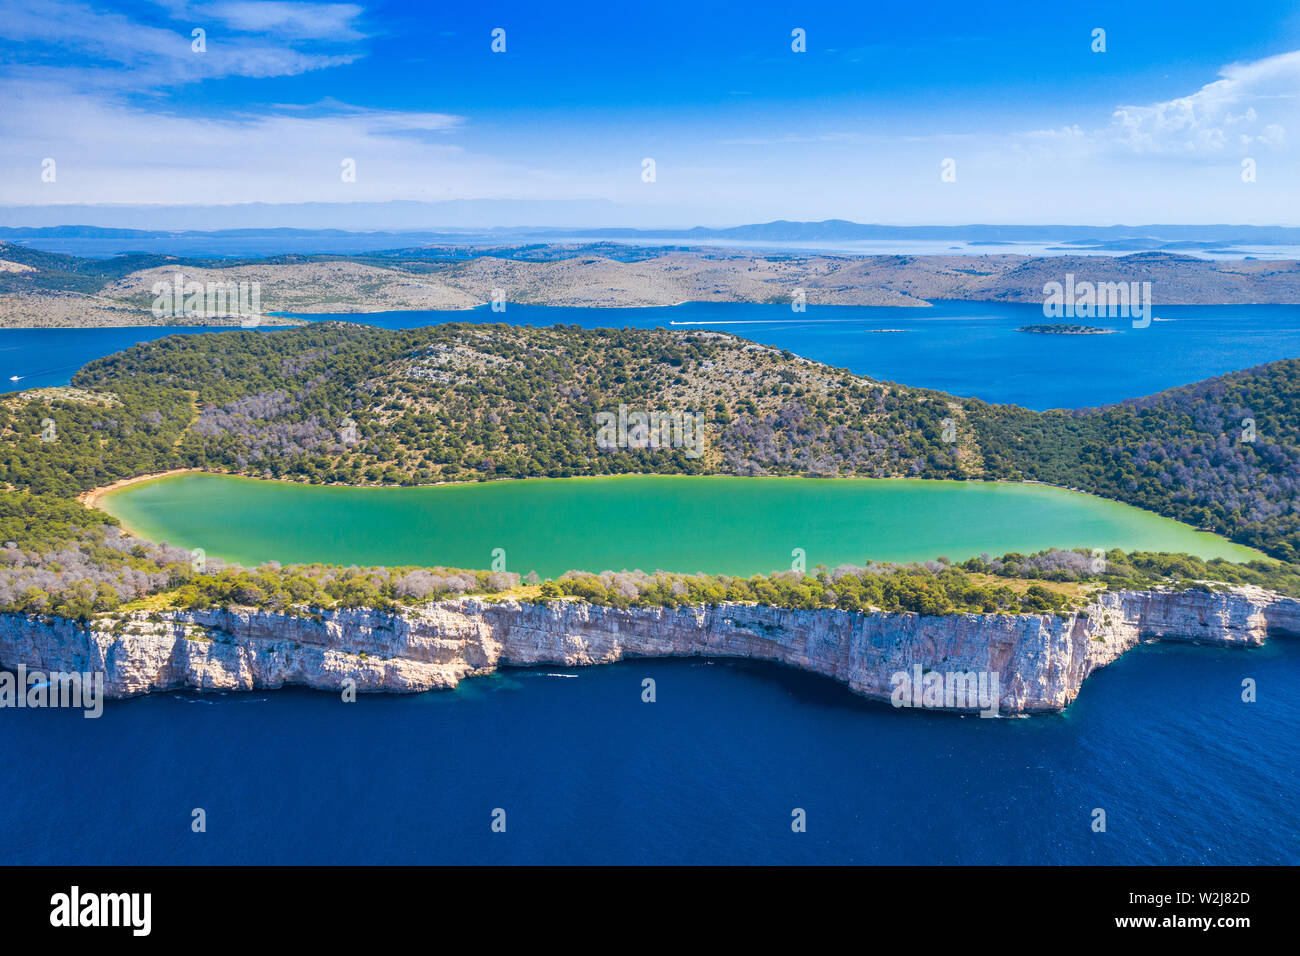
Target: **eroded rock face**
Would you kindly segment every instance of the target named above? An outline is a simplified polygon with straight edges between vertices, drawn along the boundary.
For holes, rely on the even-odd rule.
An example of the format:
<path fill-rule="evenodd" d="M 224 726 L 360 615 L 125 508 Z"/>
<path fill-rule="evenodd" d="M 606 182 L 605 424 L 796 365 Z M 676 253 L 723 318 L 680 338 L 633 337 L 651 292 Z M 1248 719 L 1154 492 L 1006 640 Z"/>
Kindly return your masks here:
<path fill-rule="evenodd" d="M 360 609 L 301 616 L 235 609 L 170 613 L 154 620 L 137 613 L 114 625 L 0 614 L 0 664 L 50 671 L 104 672 L 107 697 L 123 698 L 166 689 L 248 690 L 297 685 L 338 691 L 353 681 L 358 692 L 413 692 L 455 687 L 460 680 L 506 665 L 589 665 L 637 657 L 739 657 L 774 661 L 829 677 L 870 698 L 890 699 L 895 673 L 928 671 L 996 673 L 1001 714 L 1060 711 L 1074 699 L 1087 676 L 1147 638 L 1250 647 L 1262 644 L 1268 633 L 1300 635 L 1300 602 L 1252 586 L 1216 591 L 1103 592 L 1082 610 L 1067 616 L 1042 614 L 934 616 L 797 610 L 743 605 L 617 610 L 569 601 L 538 605 L 462 598 L 394 613 Z"/>

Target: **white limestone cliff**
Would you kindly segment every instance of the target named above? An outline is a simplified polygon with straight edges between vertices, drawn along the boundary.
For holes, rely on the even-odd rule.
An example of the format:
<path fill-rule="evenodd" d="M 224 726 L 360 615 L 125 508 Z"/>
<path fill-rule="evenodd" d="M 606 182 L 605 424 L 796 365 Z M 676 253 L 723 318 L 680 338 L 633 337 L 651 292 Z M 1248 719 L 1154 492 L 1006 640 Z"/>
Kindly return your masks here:
<path fill-rule="evenodd" d="M 1085 608 L 1070 615 L 1024 614 L 925 616 L 907 613 L 854 613 L 832 610 L 806 611 L 746 605 L 618 610 L 569 601 L 534 604 L 462 598 L 395 612 L 338 610 L 305 617 L 240 608 L 133 616 L 82 623 L 36 616 L 0 615 L 0 665 L 47 671 L 104 672 L 106 697 L 123 698 L 167 689 L 248 690 L 296 685 L 337 691 L 352 681 L 359 692 L 416 692 L 456 686 L 460 680 L 506 665 L 587 665 L 638 657 L 738 657 L 773 661 L 827 676 L 870 698 L 890 699 L 892 674 L 913 669 L 997 673 L 1002 714 L 1060 711 L 1076 697 L 1086 677 L 1144 640 L 1154 639 L 1249 647 L 1262 644 L 1269 633 L 1300 635 L 1300 602 L 1253 586 L 1216 590 L 1100 592 Z"/>

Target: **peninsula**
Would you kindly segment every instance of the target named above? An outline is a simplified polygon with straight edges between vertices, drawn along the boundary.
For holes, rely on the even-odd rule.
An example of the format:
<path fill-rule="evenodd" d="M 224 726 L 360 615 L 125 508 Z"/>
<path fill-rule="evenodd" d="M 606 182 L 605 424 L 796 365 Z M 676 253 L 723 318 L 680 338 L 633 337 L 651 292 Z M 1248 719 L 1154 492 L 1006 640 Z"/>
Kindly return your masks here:
<path fill-rule="evenodd" d="M 1092 670 L 1148 637 L 1249 645 L 1296 630 L 1297 479 L 1300 361 L 1283 361 L 1103 409 L 1039 413 L 865 378 L 724 333 L 668 329 L 596 330 L 453 324 L 403 331 L 324 322 L 282 331 L 169 336 L 90 363 L 65 387 L 12 393 L 0 404 L 0 662 L 7 666 L 105 668 L 111 693 L 123 696 L 171 687 L 250 688 L 296 683 L 335 689 L 343 679 L 370 691 L 440 687 L 503 664 L 595 662 L 637 656 L 720 654 L 775 660 L 832 676 L 873 697 L 904 664 L 998 673 L 1005 713 L 1061 709 Z M 106 485 L 186 469 L 351 485 L 416 485 L 473 479 L 642 473 L 957 478 L 1035 481 L 1092 491 L 1218 532 L 1273 556 L 1242 564 L 1183 555 L 1058 550 L 917 564 L 801 569 L 748 577 L 576 570 L 545 580 L 485 570 L 268 564 L 242 569 L 124 534 L 111 516 L 82 504 Z M 699 442 L 601 446 L 597 424 L 608 409 L 690 412 Z M 1244 410 L 1254 415 L 1262 441 L 1230 441 Z"/>

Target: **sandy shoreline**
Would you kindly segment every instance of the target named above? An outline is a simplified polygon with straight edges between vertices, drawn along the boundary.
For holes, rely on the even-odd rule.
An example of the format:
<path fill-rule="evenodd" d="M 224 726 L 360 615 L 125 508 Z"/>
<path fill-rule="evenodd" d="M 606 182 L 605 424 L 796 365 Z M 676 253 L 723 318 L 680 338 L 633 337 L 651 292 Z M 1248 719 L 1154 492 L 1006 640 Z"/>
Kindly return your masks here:
<path fill-rule="evenodd" d="M 111 492 L 133 485 L 156 479 L 201 471 L 197 468 L 180 468 L 157 473 L 146 474 L 120 480 L 107 485 L 83 492 L 77 496 L 77 500 L 89 508 L 97 508 L 102 497 Z"/>

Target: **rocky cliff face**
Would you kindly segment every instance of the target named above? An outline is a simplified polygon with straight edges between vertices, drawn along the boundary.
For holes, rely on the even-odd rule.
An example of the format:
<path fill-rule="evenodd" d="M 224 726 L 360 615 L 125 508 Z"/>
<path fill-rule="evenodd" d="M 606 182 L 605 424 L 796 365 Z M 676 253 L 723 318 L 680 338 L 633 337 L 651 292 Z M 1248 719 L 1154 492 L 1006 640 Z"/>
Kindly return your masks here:
<path fill-rule="evenodd" d="M 740 657 L 774 661 L 829 677 L 870 698 L 890 699 L 895 674 L 931 672 L 996 674 L 998 708 L 1002 714 L 1060 711 L 1074 699 L 1087 676 L 1147 638 L 1257 647 L 1269 633 L 1300 635 L 1300 602 L 1252 586 L 1219 591 L 1104 592 L 1074 615 L 922 615 L 798 610 L 740 605 L 678 609 L 609 609 L 569 601 L 541 605 L 461 599 L 395 613 L 345 609 L 308 617 L 238 609 L 172 613 L 150 620 L 143 614 L 87 626 L 64 620 L 0 614 L 0 664 L 44 671 L 104 672 L 107 697 L 123 698 L 166 689 L 247 690 L 295 685 L 336 690 L 411 692 L 454 687 L 462 678 L 487 673 L 502 665 L 587 665 L 638 657 Z"/>

